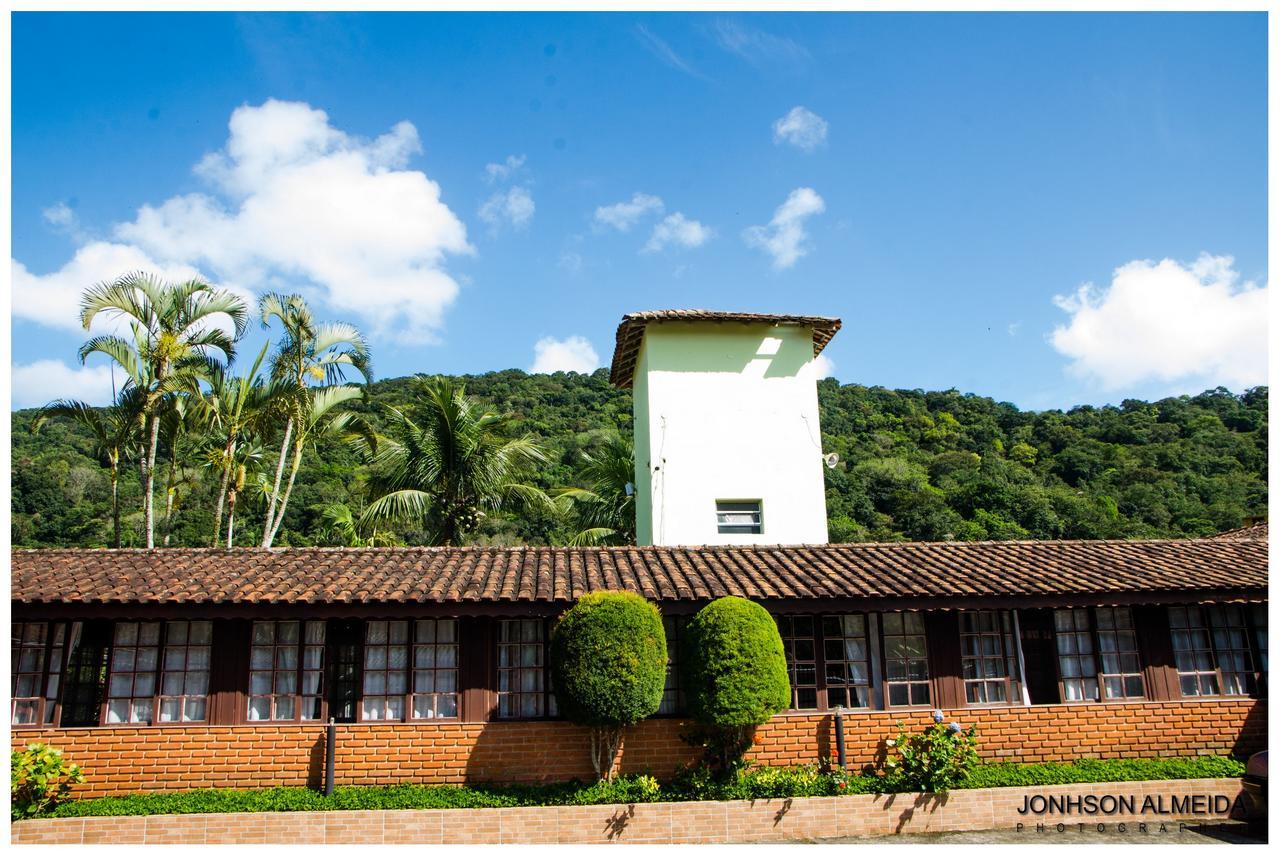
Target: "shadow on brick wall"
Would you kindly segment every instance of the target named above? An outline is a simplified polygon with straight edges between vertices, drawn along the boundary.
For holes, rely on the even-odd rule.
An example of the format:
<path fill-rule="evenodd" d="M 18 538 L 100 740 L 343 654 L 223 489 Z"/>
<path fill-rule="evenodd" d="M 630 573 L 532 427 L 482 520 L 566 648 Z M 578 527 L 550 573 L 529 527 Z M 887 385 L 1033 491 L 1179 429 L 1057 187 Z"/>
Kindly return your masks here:
<path fill-rule="evenodd" d="M 898 812 L 894 832 L 901 833 L 904 829 L 917 815 L 934 813 L 947 804 L 949 794 L 917 793 L 919 794 L 904 793 L 876 796 L 876 804 L 886 810 Z"/>
<path fill-rule="evenodd" d="M 1249 755 L 1267 748 L 1267 703 L 1258 701 L 1247 713 L 1232 747 L 1232 755 L 1241 759 L 1246 759 Z"/>
<path fill-rule="evenodd" d="M 468 748 L 464 763 L 465 781 L 475 783 L 490 782 L 527 783 L 567 781 L 574 779 L 588 780 L 594 777 L 589 751 L 589 738 L 587 730 L 561 721 L 510 721 L 486 723 Z"/>
<path fill-rule="evenodd" d="M 312 743 L 308 753 L 307 778 L 307 787 L 318 790 L 323 788 L 326 756 L 326 732 L 318 731 L 315 739 Z"/>

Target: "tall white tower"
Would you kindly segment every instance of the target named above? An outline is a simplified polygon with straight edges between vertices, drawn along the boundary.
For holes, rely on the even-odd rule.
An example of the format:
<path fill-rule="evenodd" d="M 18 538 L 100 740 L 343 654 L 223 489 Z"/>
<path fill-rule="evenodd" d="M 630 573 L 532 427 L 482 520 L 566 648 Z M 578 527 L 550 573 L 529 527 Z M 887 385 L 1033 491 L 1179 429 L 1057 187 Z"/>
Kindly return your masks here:
<path fill-rule="evenodd" d="M 816 544 L 828 541 L 815 359 L 842 324 L 836 318 L 682 310 L 628 313 L 619 324 L 610 380 L 617 386 L 633 390 L 637 543 L 647 545 Z"/>

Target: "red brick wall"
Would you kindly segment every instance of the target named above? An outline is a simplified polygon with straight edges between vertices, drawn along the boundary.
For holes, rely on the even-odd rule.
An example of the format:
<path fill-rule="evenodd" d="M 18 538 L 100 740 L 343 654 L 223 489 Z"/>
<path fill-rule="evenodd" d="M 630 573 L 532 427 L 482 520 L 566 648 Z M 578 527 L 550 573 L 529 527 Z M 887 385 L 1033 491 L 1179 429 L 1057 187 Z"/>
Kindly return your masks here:
<path fill-rule="evenodd" d="M 707 844 L 798 841 L 820 839 L 1016 828 L 1024 822 L 1025 843 L 1161 843 L 1161 837 L 1179 832 L 1179 816 L 1198 824 L 1228 820 L 1220 796 L 1233 806 L 1241 793 L 1240 779 L 1181 780 L 959 790 L 943 795 L 855 795 L 811 798 L 488 809 L 285 812 L 66 818 L 23 820 L 10 826 L 13 844 L 553 844 Z M 1138 807 L 1150 796 L 1171 808 L 1172 799 L 1205 798 L 1209 814 L 1123 813 L 1097 816 L 1079 815 L 1025 816 L 1017 813 L 1027 796 L 1082 796 L 1131 796 Z M 1058 821 L 1066 822 L 1061 834 L 1055 827 Z M 1094 822 L 1105 822 L 1100 832 Z"/>
<path fill-rule="evenodd" d="M 14 746 L 40 740 L 60 747 L 86 770 L 87 782 L 78 792 L 85 796 L 136 791 L 216 787 L 319 786 L 324 772 L 324 725 L 112 727 L 73 729 L 13 729 Z M 947 715 L 964 725 L 978 724 L 981 753 L 988 760 L 1044 761 L 1094 757 L 1129 757 L 1245 753 L 1266 747 L 1266 702 L 1249 700 L 1043 706 L 953 710 Z M 336 765 L 338 783 L 360 785 L 481 781 L 555 781 L 592 775 L 585 731 L 562 721 L 560 722 L 359 724 L 338 726 Z M 766 765 L 806 764 L 836 753 L 833 722 L 827 714 L 783 714 L 759 728 L 750 758 Z M 688 724 L 676 719 L 652 719 L 627 731 L 620 766 L 623 772 L 650 772 L 663 778 L 698 754 L 680 739 Z M 882 741 L 902 719 L 914 728 L 928 723 L 928 711 L 909 713 L 850 713 L 844 718 L 848 759 L 852 767 L 874 762 Z"/>

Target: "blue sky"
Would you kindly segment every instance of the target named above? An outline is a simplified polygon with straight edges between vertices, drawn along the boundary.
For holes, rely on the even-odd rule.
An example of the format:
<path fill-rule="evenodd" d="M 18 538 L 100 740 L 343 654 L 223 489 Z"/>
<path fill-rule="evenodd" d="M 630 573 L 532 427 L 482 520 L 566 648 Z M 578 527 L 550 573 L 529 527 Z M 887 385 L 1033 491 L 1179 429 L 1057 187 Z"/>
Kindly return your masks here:
<path fill-rule="evenodd" d="M 1264 14 L 997 15 L 443 14 L 307 15 L 26 13 L 13 16 L 13 345 L 15 406 L 63 394 L 101 398 L 105 367 L 78 367 L 74 299 L 80 288 L 138 263 L 174 276 L 193 271 L 249 295 L 272 289 L 304 291 L 322 316 L 351 320 L 371 334 L 378 375 L 608 364 L 618 317 L 635 309 L 690 307 L 839 315 L 845 327 L 826 351 L 841 382 L 976 392 L 1037 410 L 1266 382 L 1266 23 Z"/>

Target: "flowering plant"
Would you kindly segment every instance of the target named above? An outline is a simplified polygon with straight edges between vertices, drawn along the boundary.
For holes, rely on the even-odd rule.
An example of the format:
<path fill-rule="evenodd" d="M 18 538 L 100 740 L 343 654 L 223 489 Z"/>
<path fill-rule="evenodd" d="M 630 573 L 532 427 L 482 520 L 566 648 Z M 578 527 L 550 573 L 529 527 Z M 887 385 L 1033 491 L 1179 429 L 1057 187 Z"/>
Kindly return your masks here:
<path fill-rule="evenodd" d="M 978 762 L 976 725 L 964 730 L 956 721 L 944 726 L 942 711 L 934 711 L 934 722 L 918 734 L 909 734 L 904 724 L 899 722 L 897 735 L 884 741 L 888 750 L 883 766 L 886 789 L 895 792 L 918 791 L 943 793 L 968 776 L 969 772 Z"/>

